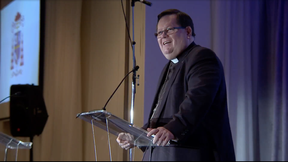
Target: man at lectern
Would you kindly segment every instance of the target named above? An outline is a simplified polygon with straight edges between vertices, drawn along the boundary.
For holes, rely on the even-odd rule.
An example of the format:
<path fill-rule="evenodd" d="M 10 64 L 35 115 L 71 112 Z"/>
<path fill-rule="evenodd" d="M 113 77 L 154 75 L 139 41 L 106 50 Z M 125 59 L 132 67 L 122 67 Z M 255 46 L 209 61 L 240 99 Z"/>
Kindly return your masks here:
<path fill-rule="evenodd" d="M 227 104 L 226 86 L 223 67 L 221 62 L 214 52 L 208 48 L 202 47 L 194 42 L 195 34 L 193 22 L 189 15 L 176 9 L 168 9 L 158 15 L 157 27 L 155 35 L 161 50 L 168 62 L 163 69 L 159 79 L 157 92 L 154 99 L 149 118 L 149 122 L 142 127 L 148 131 L 147 136 L 154 135 L 153 143 L 159 146 L 148 147 L 140 149 L 144 151 L 143 160 L 146 161 L 208 161 L 235 161 L 235 155 L 229 120 Z M 128 149 L 135 146 L 129 143 L 129 135 L 121 132 L 116 140 L 122 148 Z"/>

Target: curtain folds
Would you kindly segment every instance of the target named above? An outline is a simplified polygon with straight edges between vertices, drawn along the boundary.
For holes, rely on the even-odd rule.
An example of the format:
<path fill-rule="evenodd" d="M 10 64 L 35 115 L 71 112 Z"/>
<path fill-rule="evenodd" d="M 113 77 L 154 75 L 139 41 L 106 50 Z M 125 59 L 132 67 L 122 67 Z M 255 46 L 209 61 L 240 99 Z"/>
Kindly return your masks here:
<path fill-rule="evenodd" d="M 273 38 L 271 43 L 273 43 L 271 51 L 275 58 L 274 61 L 274 76 L 273 82 L 275 83 L 273 86 L 273 96 L 274 102 L 273 106 L 274 114 L 274 121 L 275 125 L 273 131 L 273 147 L 272 158 L 274 158 L 270 160 L 276 161 L 287 160 L 288 158 L 287 152 L 288 150 L 288 128 L 287 124 L 288 120 L 288 104 L 287 106 L 288 96 L 287 86 L 288 80 L 288 34 L 288 2 L 284 0 L 280 1 L 267 1 L 270 7 L 270 11 L 275 14 L 274 17 L 269 17 L 271 22 L 273 25 L 271 36 Z"/>
<path fill-rule="evenodd" d="M 287 133 L 288 129 L 287 124 L 288 120 L 287 105 L 288 98 L 287 89 L 288 77 L 287 72 L 288 68 L 287 59 L 288 54 L 287 50 L 288 28 L 288 2 L 284 0 L 270 1 L 248 1 L 211 1 L 212 40 L 212 47 L 219 56 L 223 63 L 226 75 L 228 91 L 230 120 L 233 133 L 236 155 L 237 160 L 287 160 Z"/>
<path fill-rule="evenodd" d="M 45 41 L 44 76 L 44 97 L 49 117 L 42 134 L 34 137 L 33 146 L 34 161 L 95 161 L 95 155 L 93 139 L 94 138 L 96 142 L 97 160 L 102 161 L 106 161 L 111 160 L 109 156 L 109 142 L 111 145 L 112 160 L 121 161 L 127 159 L 127 152 L 120 147 L 116 141 L 116 136 L 110 135 L 110 141 L 108 142 L 107 132 L 99 128 L 95 127 L 95 138 L 93 136 L 91 124 L 75 117 L 79 113 L 94 110 L 101 110 L 112 93 L 123 78 L 132 68 L 130 60 L 130 44 L 127 45 L 127 35 L 126 24 L 123 13 L 121 1 L 117 0 L 98 1 L 94 0 L 46 0 Z M 124 113 L 128 113 L 129 89 L 128 84 L 132 82 L 127 80 L 127 82 L 122 84 L 117 91 L 106 107 L 107 111 L 119 117 L 124 119 Z M 135 32 L 137 35 L 134 40 L 139 42 L 136 47 L 137 64 L 141 67 L 139 70 L 139 75 L 144 78 L 143 73 L 144 56 L 143 42 L 140 41 L 145 33 L 143 23 L 145 19 L 145 7 L 139 6 L 138 11 L 134 15 L 137 16 Z M 137 111 L 135 107 L 135 122 L 138 126 L 142 126 L 143 96 L 144 90 L 142 82 L 140 82 L 140 86 L 137 86 Z M 135 160 L 141 160 L 142 156 L 142 152 L 134 149 L 133 154 Z M 123 0 L 124 8 L 124 12 L 131 12 L 126 9 L 128 1 Z"/>
<path fill-rule="evenodd" d="M 80 37 L 81 7 L 82 1 L 48 1 L 46 3 L 45 38 L 44 89 L 44 97 L 49 117 L 43 132 L 39 137 L 35 136 L 33 143 L 34 160 L 39 161 L 78 160 L 82 160 L 82 123 L 75 119 L 77 113 L 82 111 L 81 104 L 81 72 Z"/>

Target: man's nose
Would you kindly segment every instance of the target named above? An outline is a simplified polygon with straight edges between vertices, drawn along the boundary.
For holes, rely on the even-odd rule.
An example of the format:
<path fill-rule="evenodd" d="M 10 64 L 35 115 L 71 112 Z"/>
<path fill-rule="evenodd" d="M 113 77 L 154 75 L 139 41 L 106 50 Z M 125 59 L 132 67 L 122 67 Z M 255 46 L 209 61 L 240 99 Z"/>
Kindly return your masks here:
<path fill-rule="evenodd" d="M 162 38 L 166 38 L 168 36 L 167 31 L 164 31 L 162 35 Z"/>

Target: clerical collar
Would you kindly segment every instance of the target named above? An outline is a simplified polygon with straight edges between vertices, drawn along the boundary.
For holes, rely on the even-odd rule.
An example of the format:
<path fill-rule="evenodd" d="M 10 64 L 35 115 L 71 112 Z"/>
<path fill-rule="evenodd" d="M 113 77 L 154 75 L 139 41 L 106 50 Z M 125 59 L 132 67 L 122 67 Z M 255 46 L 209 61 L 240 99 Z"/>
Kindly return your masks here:
<path fill-rule="evenodd" d="M 180 61 L 176 58 L 175 58 L 171 60 L 174 64 L 178 63 Z"/>
<path fill-rule="evenodd" d="M 187 51 L 196 45 L 194 41 L 184 50 L 184 51 L 175 58 L 171 60 L 174 64 L 176 64 L 180 61 L 178 60 L 181 60 L 185 55 L 186 54 L 188 53 L 185 51 Z"/>

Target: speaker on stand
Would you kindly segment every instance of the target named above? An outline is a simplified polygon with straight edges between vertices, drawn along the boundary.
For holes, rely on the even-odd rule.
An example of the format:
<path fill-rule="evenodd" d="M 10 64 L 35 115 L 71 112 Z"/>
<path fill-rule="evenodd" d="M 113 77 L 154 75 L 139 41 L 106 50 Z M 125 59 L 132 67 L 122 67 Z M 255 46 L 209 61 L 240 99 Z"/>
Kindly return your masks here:
<path fill-rule="evenodd" d="M 33 142 L 33 136 L 41 134 L 44 128 L 48 118 L 48 114 L 46 108 L 42 92 L 39 86 L 32 85 L 26 84 L 18 84 L 16 85 L 12 85 L 10 89 L 10 128 L 12 136 L 17 137 L 30 137 L 30 141 Z M 30 153 L 30 161 L 33 161 L 33 144 Z M 12 95 L 17 94 L 18 95 Z"/>

